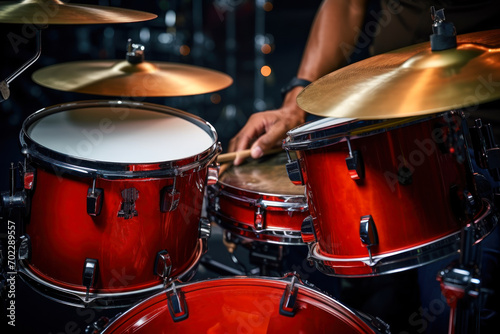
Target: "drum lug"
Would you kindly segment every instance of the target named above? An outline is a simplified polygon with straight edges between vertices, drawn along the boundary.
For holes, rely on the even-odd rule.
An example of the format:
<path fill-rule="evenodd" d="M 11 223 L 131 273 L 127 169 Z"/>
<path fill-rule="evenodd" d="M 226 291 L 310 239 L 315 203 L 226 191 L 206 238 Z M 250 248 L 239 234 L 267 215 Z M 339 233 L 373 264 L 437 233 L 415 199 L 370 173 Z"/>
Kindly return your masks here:
<path fill-rule="evenodd" d="M 30 261 L 31 259 L 32 250 L 30 237 L 27 235 L 23 235 L 19 238 L 18 259 L 21 260 L 25 260 Z"/>
<path fill-rule="evenodd" d="M 207 218 L 203 217 L 201 217 L 199 223 L 199 238 L 206 239 L 207 239 L 210 237 L 211 233 L 211 226 L 210 222 Z"/>
<path fill-rule="evenodd" d="M 300 164 L 298 160 L 294 160 L 289 162 L 286 164 L 286 170 L 289 178 L 293 184 L 298 185 L 304 185 L 304 182 L 302 174 L 300 167 Z"/>
<path fill-rule="evenodd" d="M 167 250 L 162 250 L 157 253 L 155 261 L 154 270 L 154 274 L 157 275 L 164 280 L 165 284 L 169 278 L 171 274 L 172 267 L 172 263 L 171 258 Z"/>
<path fill-rule="evenodd" d="M 96 183 L 96 181 L 94 178 L 92 187 L 88 189 L 87 198 L 87 214 L 91 216 L 97 216 L 100 214 L 103 202 L 103 189 L 95 187 Z"/>
<path fill-rule="evenodd" d="M 138 212 L 135 209 L 135 202 L 139 197 L 139 192 L 137 189 L 133 188 L 129 188 L 122 190 L 121 194 L 123 199 L 123 201 L 121 205 L 121 208 L 118 213 L 118 217 L 122 217 L 126 219 L 130 219 L 134 217 L 134 216 L 138 216 Z"/>
<path fill-rule="evenodd" d="M 254 216 L 254 226 L 256 230 L 261 230 L 264 228 L 265 224 L 265 211 L 259 206 L 258 206 Z"/>
<path fill-rule="evenodd" d="M 169 212 L 174 211 L 177 207 L 179 203 L 180 198 L 180 194 L 175 188 L 175 182 L 174 180 L 174 185 L 171 186 L 167 186 L 162 189 L 160 193 L 160 208 L 161 212 Z"/>
<path fill-rule="evenodd" d="M 214 165 L 212 165 L 208 167 L 207 172 L 207 186 L 211 186 L 217 184 L 219 175 L 219 171 L 220 165 L 218 164 Z"/>
<path fill-rule="evenodd" d="M 98 320 L 87 326 L 84 333 L 87 334 L 98 334 L 102 333 L 107 326 L 108 326 L 111 321 L 108 317 L 103 316 L 98 319 Z"/>
<path fill-rule="evenodd" d="M 364 166 L 361 152 L 357 150 L 353 151 L 351 145 L 350 140 L 347 136 L 346 139 L 349 152 L 349 156 L 345 159 L 348 171 L 351 179 L 356 180 L 360 180 L 364 178 Z"/>
<path fill-rule="evenodd" d="M 89 300 L 89 292 L 90 288 L 94 285 L 98 263 L 98 260 L 94 259 L 90 259 L 88 257 L 85 261 L 83 270 L 82 281 L 82 285 L 86 287 L 86 294 L 85 301 L 88 302 Z"/>
<path fill-rule="evenodd" d="M 298 288 L 295 284 L 297 278 L 294 274 L 290 283 L 286 287 L 281 299 L 279 313 L 282 315 L 290 317 L 294 317 L 296 311 L 295 309 L 295 305 L 297 298 L 298 292 Z"/>
<path fill-rule="evenodd" d="M 301 236 L 304 243 L 311 243 L 316 241 L 317 240 L 315 230 L 314 231 L 313 217 L 310 215 L 303 220 L 301 227 Z"/>
<path fill-rule="evenodd" d="M 374 262 L 372 258 L 371 247 L 378 245 L 379 241 L 378 240 L 378 236 L 375 224 L 373 219 L 371 215 L 366 215 L 361 217 L 360 222 L 360 237 L 361 241 L 367 248 L 369 255 L 370 260 L 370 264 L 373 264 Z"/>
<path fill-rule="evenodd" d="M 187 304 L 182 291 L 177 291 L 174 281 L 172 283 L 171 291 L 167 292 L 167 302 L 168 308 L 174 322 L 178 322 L 188 318 L 189 314 Z"/>
<path fill-rule="evenodd" d="M 24 189 L 27 190 L 32 190 L 34 186 L 35 180 L 35 169 L 31 168 L 25 170 L 23 177 L 23 181 Z"/>

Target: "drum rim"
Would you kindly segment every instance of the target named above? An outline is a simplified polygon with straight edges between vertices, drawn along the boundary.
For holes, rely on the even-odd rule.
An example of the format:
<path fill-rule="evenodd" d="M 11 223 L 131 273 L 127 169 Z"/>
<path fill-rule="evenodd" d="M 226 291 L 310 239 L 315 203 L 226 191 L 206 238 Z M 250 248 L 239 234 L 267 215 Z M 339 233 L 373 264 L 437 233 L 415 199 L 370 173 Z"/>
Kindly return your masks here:
<path fill-rule="evenodd" d="M 426 115 L 391 119 L 385 120 L 370 120 L 350 119 L 343 123 L 335 124 L 316 129 L 312 129 L 294 133 L 307 125 L 324 120 L 324 119 L 317 120 L 305 123 L 287 132 L 287 135 L 282 144 L 283 149 L 292 151 L 299 150 L 306 150 L 320 148 L 338 143 L 346 140 L 346 137 L 354 139 L 391 131 L 395 129 L 405 127 L 444 115 L 449 112 Z"/>
<path fill-rule="evenodd" d="M 19 260 L 19 265 L 18 272 L 25 283 L 38 293 L 53 301 L 74 307 L 88 308 L 90 303 L 96 303 L 90 307 L 101 309 L 107 309 L 125 307 L 129 307 L 138 303 L 138 301 L 142 301 L 149 297 L 154 296 L 157 292 L 165 289 L 165 283 L 159 283 L 150 287 L 122 292 L 90 293 L 91 301 L 85 302 L 86 293 L 80 291 L 68 289 L 47 281 L 35 274 L 23 260 Z M 189 281 L 195 275 L 202 256 L 206 251 L 208 246 L 206 238 L 198 238 L 197 245 L 193 260 L 185 270 L 177 274 L 173 279 L 184 281 Z M 101 305 L 97 303 L 102 303 L 103 300 L 107 302 Z"/>
<path fill-rule="evenodd" d="M 303 296 L 310 298 L 334 311 L 335 314 L 342 314 L 338 318 L 348 319 L 350 324 L 356 324 L 358 328 L 370 329 L 374 333 L 378 332 L 382 333 L 382 328 L 375 328 L 375 324 L 381 325 L 388 329 L 388 325 L 376 317 L 362 313 L 342 303 L 328 294 L 308 283 L 298 278 L 296 283 L 302 291 Z M 191 293 L 200 290 L 234 286 L 232 282 L 247 281 L 246 285 L 264 287 L 272 289 L 285 288 L 292 282 L 292 276 L 299 277 L 296 275 L 286 274 L 285 277 L 251 276 L 237 276 L 212 278 L 200 281 L 175 284 L 175 289 L 183 291 L 181 293 Z M 131 308 L 122 313 L 116 318 L 104 329 L 103 334 L 108 333 L 114 327 L 121 326 L 131 319 L 130 314 L 137 314 L 146 310 L 163 301 L 174 288 L 172 283 L 168 288 L 136 304 Z M 180 289 L 187 287 L 190 288 L 187 292 Z M 246 284 L 236 284 L 237 286 Z M 209 286 L 204 285 L 209 284 Z"/>
<path fill-rule="evenodd" d="M 414 247 L 373 256 L 373 264 L 369 265 L 370 260 L 369 256 L 361 258 L 332 257 L 319 254 L 318 250 L 319 245 L 316 241 L 308 244 L 309 250 L 308 259 L 313 261 L 317 269 L 326 275 L 340 277 L 368 277 L 396 273 L 415 268 L 435 262 L 441 259 L 456 255 L 460 247 L 461 231 L 459 230 L 437 239 Z M 482 208 L 472 219 L 469 223 L 475 227 L 475 232 L 473 238 L 474 244 L 481 242 L 484 238 L 488 236 L 498 223 L 499 215 L 494 209 L 490 201 L 486 198 L 482 198 Z M 337 274 L 334 267 L 325 264 L 325 262 L 350 263 L 363 263 L 371 268 L 372 272 L 364 274 Z M 345 266 L 345 268 L 359 269 L 362 266 Z"/>
<path fill-rule="evenodd" d="M 175 108 L 146 102 L 137 102 L 121 100 L 88 100 L 63 103 L 40 109 L 27 117 L 24 121 L 19 136 L 19 140 L 21 147 L 21 153 L 35 161 L 42 166 L 48 169 L 85 177 L 99 177 L 108 179 L 158 177 L 165 176 L 174 176 L 203 168 L 212 163 L 221 151 L 221 147 L 218 141 L 218 135 L 214 127 L 208 122 L 197 116 Z M 131 162 L 130 163 L 101 161 L 72 156 L 50 149 L 35 141 L 29 136 L 28 131 L 33 124 L 44 117 L 53 114 L 74 109 L 89 108 L 93 107 L 133 108 L 168 114 L 181 118 L 194 124 L 209 135 L 212 141 L 209 147 L 195 155 L 180 159 L 145 163 Z"/>

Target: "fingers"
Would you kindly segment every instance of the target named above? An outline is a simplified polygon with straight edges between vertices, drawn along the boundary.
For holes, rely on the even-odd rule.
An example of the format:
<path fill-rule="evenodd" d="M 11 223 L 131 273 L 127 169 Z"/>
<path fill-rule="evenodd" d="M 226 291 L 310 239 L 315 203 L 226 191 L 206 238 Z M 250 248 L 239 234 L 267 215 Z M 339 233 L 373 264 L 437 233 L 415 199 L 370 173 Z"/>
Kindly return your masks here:
<path fill-rule="evenodd" d="M 285 138 L 287 130 L 288 130 L 284 124 L 277 122 L 264 134 L 254 142 L 251 148 L 251 154 L 252 158 L 257 159 L 261 157 L 265 152 L 277 147 L 281 147 L 282 140 Z"/>

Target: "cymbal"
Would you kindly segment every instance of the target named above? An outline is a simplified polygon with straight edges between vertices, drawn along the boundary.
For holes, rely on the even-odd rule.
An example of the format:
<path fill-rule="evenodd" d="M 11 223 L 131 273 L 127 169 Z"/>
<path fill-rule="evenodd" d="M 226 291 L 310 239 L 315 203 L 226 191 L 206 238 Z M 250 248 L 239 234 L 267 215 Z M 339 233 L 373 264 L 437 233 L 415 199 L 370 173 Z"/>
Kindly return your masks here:
<path fill-rule="evenodd" d="M 141 62 L 137 64 L 133 64 L 125 60 L 98 60 L 94 61 L 79 61 L 53 65 L 36 71 L 32 77 L 35 82 L 43 86 L 57 90 L 101 95 L 140 97 L 149 97 L 162 96 L 166 97 L 202 94 L 219 90 L 228 87 L 232 82 L 232 77 L 217 71 L 196 66 L 176 63 L 150 62 Z"/>
<path fill-rule="evenodd" d="M 304 110 L 315 115 L 340 118 L 383 119 L 423 115 L 461 108 L 471 107 L 500 98 L 500 29 L 457 36 L 457 48 L 440 51 L 431 51 L 429 42 L 418 44 L 375 56 L 347 66 L 324 76 L 306 87 L 297 97 L 297 104 Z"/>
<path fill-rule="evenodd" d="M 79 4 L 70 4 L 57 0 L 25 0 L 21 1 L 9 1 L 0 3 L 0 23 L 29 24 L 38 24 L 42 25 L 49 24 L 91 24 L 136 22 L 154 19 L 157 15 L 145 12 L 138 11 L 115 7 Z"/>

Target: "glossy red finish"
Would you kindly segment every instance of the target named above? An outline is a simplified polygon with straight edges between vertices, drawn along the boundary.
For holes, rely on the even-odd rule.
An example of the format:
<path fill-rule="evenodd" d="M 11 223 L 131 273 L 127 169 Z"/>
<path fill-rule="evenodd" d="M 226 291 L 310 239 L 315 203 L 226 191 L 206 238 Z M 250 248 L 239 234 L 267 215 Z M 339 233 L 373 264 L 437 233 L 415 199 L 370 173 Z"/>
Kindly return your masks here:
<path fill-rule="evenodd" d="M 454 194 L 462 195 L 465 189 L 475 194 L 474 188 L 467 185 L 468 168 L 465 162 L 458 162 L 455 154 L 446 145 L 441 145 L 442 138 L 435 134 L 449 129 L 441 116 L 385 131 L 351 138 L 352 150 L 361 152 L 364 166 L 364 178 L 360 180 L 353 180 L 344 160 L 349 156 L 347 143 L 343 141 L 316 149 L 297 151 L 306 184 L 306 190 L 310 212 L 314 220 L 319 255 L 346 261 L 333 263 L 325 261 L 325 265 L 340 266 L 336 272 L 347 275 L 354 275 L 372 272 L 369 268 L 365 270 L 362 262 L 347 262 L 351 260 L 368 257 L 367 247 L 360 241 L 360 217 L 371 214 L 375 223 L 379 241 L 379 245 L 371 247 L 372 256 L 388 254 L 409 249 L 433 242 L 452 233 L 459 232 L 465 222 L 457 216 L 452 206 Z M 398 171 L 403 165 L 411 171 L 411 181 L 404 185 L 398 181 Z"/>
<path fill-rule="evenodd" d="M 326 295 L 297 283 L 298 291 L 296 312 L 293 317 L 281 315 L 279 311 L 280 302 L 287 283 L 283 281 L 259 278 L 229 278 L 193 283 L 176 289 L 181 291 L 186 301 L 189 316 L 184 320 L 174 322 L 168 308 L 166 293 L 162 292 L 137 305 L 122 315 L 107 328 L 103 333 L 222 333 L 334 333 L 376 333 L 371 328 L 349 309 Z"/>
<path fill-rule="evenodd" d="M 46 281 L 61 287 L 81 291 L 86 291 L 82 284 L 82 273 L 85 260 L 89 258 L 98 260 L 98 273 L 95 285 L 91 292 L 96 293 L 129 291 L 150 287 L 161 283 L 160 278 L 154 274 L 154 265 L 157 252 L 167 249 L 172 259 L 172 276 L 176 276 L 193 264 L 197 249 L 198 231 L 207 169 L 201 169 L 177 178 L 176 189 L 180 194 L 179 206 L 172 212 L 160 212 L 160 192 L 163 187 L 172 185 L 174 178 L 127 179 L 113 180 L 97 179 L 96 187 L 105 190 L 101 213 L 94 218 L 86 213 L 86 198 L 88 189 L 92 187 L 92 180 L 71 176 L 61 175 L 39 168 L 37 172 L 36 184 L 31 206 L 32 215 L 26 229 L 32 243 L 32 256 L 29 266 L 32 272 Z M 127 188 L 134 188 L 138 190 L 139 196 L 135 203 L 138 215 L 129 219 L 117 216 L 123 202 L 121 191 Z"/>

